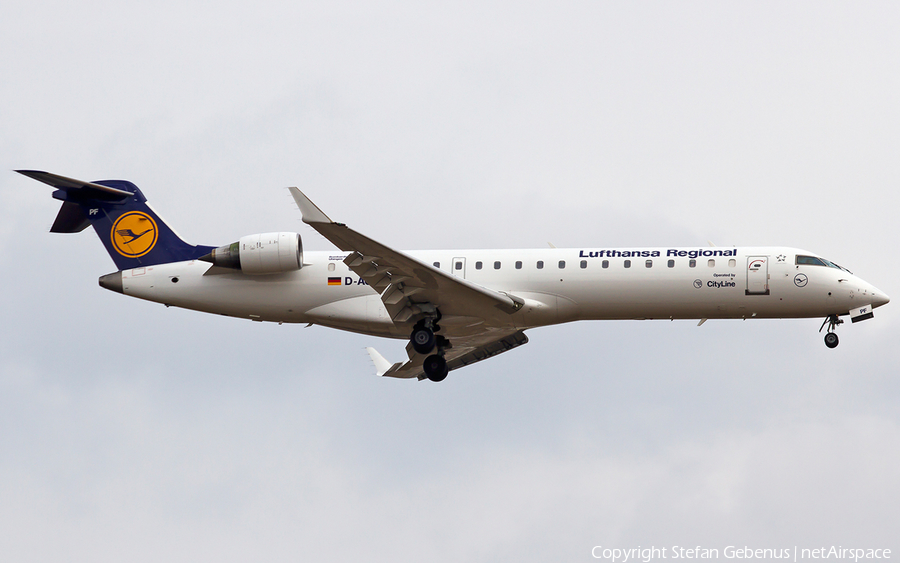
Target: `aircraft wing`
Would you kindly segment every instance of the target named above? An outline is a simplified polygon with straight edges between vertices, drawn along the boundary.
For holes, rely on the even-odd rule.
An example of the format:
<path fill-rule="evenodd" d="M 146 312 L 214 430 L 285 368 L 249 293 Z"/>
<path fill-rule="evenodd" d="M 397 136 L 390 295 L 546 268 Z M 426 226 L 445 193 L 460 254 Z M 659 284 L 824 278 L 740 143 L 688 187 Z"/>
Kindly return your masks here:
<path fill-rule="evenodd" d="M 527 336 L 521 331 L 492 331 L 469 337 L 454 338 L 452 347 L 445 351 L 445 359 L 449 370 L 457 369 L 488 358 L 522 345 L 528 342 Z M 369 347 L 367 350 L 376 368 L 377 375 L 386 377 L 405 378 L 416 378 L 421 380 L 426 378 L 423 368 L 424 356 L 413 351 L 412 344 L 407 344 L 408 361 L 391 364 L 373 348 Z"/>
<path fill-rule="evenodd" d="M 508 314 L 518 311 L 525 302 L 520 298 L 484 287 L 443 271 L 404 253 L 390 248 L 330 219 L 297 188 L 291 187 L 290 191 L 302 214 L 304 221 L 343 251 L 350 253 L 343 262 L 378 292 L 393 322 L 402 323 L 421 313 L 432 313 L 439 308 L 442 316 L 456 316 L 483 319 L 487 311 L 498 310 Z"/>

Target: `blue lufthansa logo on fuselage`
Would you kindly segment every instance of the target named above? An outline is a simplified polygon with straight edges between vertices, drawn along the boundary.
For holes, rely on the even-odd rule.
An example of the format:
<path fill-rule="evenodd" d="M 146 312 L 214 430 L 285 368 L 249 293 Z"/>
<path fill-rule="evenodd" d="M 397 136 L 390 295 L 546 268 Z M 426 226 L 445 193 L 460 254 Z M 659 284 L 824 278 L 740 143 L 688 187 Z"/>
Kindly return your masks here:
<path fill-rule="evenodd" d="M 794 282 L 797 287 L 803 287 L 807 285 L 808 281 L 808 276 L 802 273 L 798 273 L 794 278 Z"/>

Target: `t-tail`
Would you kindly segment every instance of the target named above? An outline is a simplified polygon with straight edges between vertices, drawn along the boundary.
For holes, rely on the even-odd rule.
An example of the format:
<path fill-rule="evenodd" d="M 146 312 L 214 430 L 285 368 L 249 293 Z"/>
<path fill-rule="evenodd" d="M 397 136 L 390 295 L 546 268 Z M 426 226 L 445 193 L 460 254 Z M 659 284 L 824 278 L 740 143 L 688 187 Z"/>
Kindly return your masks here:
<path fill-rule="evenodd" d="M 18 170 L 17 172 L 54 187 L 53 197 L 63 202 L 58 214 L 50 230 L 57 233 L 77 233 L 92 225 L 119 270 L 123 270 L 159 264 L 197 259 L 209 253 L 214 247 L 194 245 L 185 242 L 149 207 L 143 194 L 133 183 L 122 180 L 105 180 L 93 182 L 86 182 L 40 171 Z"/>

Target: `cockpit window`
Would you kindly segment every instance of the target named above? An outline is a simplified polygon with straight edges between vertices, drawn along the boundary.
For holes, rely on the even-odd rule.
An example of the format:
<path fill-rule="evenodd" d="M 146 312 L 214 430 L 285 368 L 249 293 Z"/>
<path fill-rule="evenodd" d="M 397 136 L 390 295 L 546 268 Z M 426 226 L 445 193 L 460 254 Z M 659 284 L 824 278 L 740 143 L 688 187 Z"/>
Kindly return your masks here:
<path fill-rule="evenodd" d="M 812 265 L 829 267 L 845 271 L 851 273 L 846 269 L 828 260 L 812 256 L 796 255 L 796 265 Z"/>
<path fill-rule="evenodd" d="M 827 266 L 820 258 L 809 256 L 804 256 L 798 255 L 796 258 L 796 265 L 806 265 Z"/>
<path fill-rule="evenodd" d="M 822 259 L 829 267 L 832 267 L 849 273 L 853 273 L 847 269 L 835 263 L 828 260 Z"/>

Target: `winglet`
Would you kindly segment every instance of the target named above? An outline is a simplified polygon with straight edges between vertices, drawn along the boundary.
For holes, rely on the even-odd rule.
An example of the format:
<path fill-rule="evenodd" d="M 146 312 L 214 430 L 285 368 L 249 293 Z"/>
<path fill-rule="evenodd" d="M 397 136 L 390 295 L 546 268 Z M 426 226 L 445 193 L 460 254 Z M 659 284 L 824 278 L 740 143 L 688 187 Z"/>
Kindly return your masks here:
<path fill-rule="evenodd" d="M 331 219 L 326 215 L 306 196 L 297 187 L 290 187 L 289 189 L 297 205 L 301 212 L 303 222 L 308 224 L 313 223 L 332 223 Z"/>
<path fill-rule="evenodd" d="M 383 376 L 396 365 L 392 364 L 387 360 L 378 352 L 373 347 L 367 347 L 366 349 L 375 366 L 377 376 Z"/>

